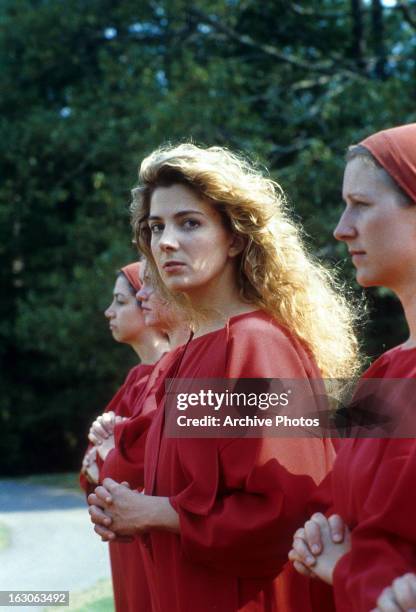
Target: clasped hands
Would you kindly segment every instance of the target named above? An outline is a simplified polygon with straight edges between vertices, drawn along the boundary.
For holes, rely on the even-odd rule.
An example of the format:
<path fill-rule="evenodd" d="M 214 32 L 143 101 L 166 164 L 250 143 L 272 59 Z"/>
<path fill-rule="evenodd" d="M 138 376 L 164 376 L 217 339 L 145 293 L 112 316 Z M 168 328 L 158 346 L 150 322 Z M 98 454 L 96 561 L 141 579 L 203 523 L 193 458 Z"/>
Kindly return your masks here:
<path fill-rule="evenodd" d="M 140 534 L 154 529 L 159 530 L 166 530 L 177 534 L 180 530 L 179 516 L 167 497 L 153 496 L 131 490 L 127 482 L 118 483 L 110 478 L 106 478 L 101 485 L 96 488 L 94 492 L 87 497 L 90 505 L 89 512 L 95 531 L 103 541 L 131 541 L 134 535 Z"/>
<path fill-rule="evenodd" d="M 89 433 L 88 438 L 92 444 L 94 444 L 100 457 L 104 460 L 110 451 L 115 447 L 114 432 L 115 425 L 116 425 L 128 419 L 117 415 L 112 411 L 108 411 L 98 417 L 92 424 Z"/>
<path fill-rule="evenodd" d="M 317 577 L 329 584 L 333 583 L 333 573 L 338 560 L 349 551 L 351 546 L 349 530 L 340 516 L 334 514 L 328 518 L 320 513 L 316 513 L 305 524 L 303 528 L 298 529 L 294 535 L 292 549 L 289 554 L 289 558 L 298 572 L 309 577 Z"/>
<path fill-rule="evenodd" d="M 148 523 L 147 519 L 150 510 L 149 497 L 142 494 L 137 491 L 132 491 L 127 482 L 119 483 L 110 478 L 106 478 L 100 486 L 96 487 L 95 491 L 88 496 L 89 512 L 96 533 L 101 537 L 102 541 L 111 541 L 116 539 L 120 541 L 131 541 L 134 535 L 147 530 Z"/>
<path fill-rule="evenodd" d="M 329 584 L 333 584 L 333 573 L 337 562 L 351 549 L 351 539 L 350 532 L 340 516 L 334 514 L 327 519 L 322 513 L 316 513 L 305 523 L 304 527 L 297 530 L 294 536 L 292 548 L 289 554 L 289 558 L 298 572 L 309 577 L 318 577 Z M 395 579 L 392 584 L 384 589 L 377 600 L 377 607 L 370 612 L 416 612 L 416 574 L 407 574 Z"/>

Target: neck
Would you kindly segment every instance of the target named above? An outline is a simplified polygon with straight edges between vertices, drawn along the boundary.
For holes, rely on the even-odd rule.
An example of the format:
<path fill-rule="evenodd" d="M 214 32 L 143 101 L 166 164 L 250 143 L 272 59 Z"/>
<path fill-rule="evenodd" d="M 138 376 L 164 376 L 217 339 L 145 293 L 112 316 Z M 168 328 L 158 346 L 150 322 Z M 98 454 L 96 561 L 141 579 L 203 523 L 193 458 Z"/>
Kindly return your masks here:
<path fill-rule="evenodd" d="M 169 340 L 167 335 L 152 328 L 149 328 L 144 330 L 139 340 L 131 344 L 132 347 L 139 357 L 142 364 L 149 365 L 156 363 L 164 353 L 170 351 Z"/>
<path fill-rule="evenodd" d="M 190 334 L 190 328 L 188 323 L 182 323 L 172 328 L 167 330 L 167 334 L 169 339 L 170 350 L 176 349 L 175 348 L 184 344 L 188 341 Z"/>
<path fill-rule="evenodd" d="M 399 291 L 395 291 L 395 292 L 399 298 L 404 310 L 405 316 L 409 329 L 410 334 L 408 340 L 404 344 L 405 348 L 411 348 L 416 347 L 416 296 L 413 285 L 412 287 L 407 287 Z"/>
<path fill-rule="evenodd" d="M 239 287 L 237 286 L 235 268 L 230 266 L 227 272 L 223 274 L 220 278 L 213 279 L 210 283 L 188 294 L 192 307 L 197 313 L 201 313 L 201 320 L 198 324 L 195 335 L 197 337 L 215 330 L 222 328 L 230 317 L 252 311 L 256 309 L 255 305 L 246 302 L 241 298 Z"/>

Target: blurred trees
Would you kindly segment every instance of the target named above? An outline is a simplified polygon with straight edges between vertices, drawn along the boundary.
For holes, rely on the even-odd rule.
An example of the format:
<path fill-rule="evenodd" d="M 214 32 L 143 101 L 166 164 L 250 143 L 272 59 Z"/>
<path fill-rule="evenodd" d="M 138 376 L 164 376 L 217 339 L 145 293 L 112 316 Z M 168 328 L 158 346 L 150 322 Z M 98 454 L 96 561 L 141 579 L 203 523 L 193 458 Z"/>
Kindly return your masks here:
<path fill-rule="evenodd" d="M 349 144 L 378 129 L 414 120 L 415 78 L 416 2 L 400 2 L 386 7 L 381 0 L 323 0 L 259 2 L 255 0 L 202 0 L 196 4 L 183 0 L 151 0 L 139 3 L 129 0 L 1 0 L 0 9 L 0 139 L 2 180 L 0 184 L 1 319 L 0 473 L 76 467 L 89 421 L 101 410 L 134 361 L 134 354 L 112 342 L 101 313 L 109 300 L 115 270 L 135 257 L 131 243 L 128 213 L 129 191 L 136 179 L 137 164 L 144 155 L 164 141 L 190 139 L 206 144 L 219 144 L 244 151 L 268 167 L 273 177 L 282 183 L 318 254 L 332 263 L 345 257 L 345 250 L 330 236 L 340 209 L 340 189 L 344 151 Z M 380 336 L 391 346 L 403 337 L 403 322 L 396 301 L 386 292 L 372 291 L 379 315 L 370 329 L 367 348 L 372 355 L 381 351 Z M 340 266 L 347 278 L 353 278 L 349 262 Z"/>

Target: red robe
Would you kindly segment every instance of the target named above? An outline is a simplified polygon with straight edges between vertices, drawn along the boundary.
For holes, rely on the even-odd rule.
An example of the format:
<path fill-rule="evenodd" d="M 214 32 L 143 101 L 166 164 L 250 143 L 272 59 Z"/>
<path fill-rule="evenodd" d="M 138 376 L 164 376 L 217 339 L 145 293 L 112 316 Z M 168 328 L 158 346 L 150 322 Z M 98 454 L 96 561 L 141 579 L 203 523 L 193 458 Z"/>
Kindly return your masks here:
<path fill-rule="evenodd" d="M 343 442 L 335 463 L 329 483 L 332 488 L 332 505 L 330 512 L 339 513 L 352 531 L 352 550 L 337 563 L 334 574 L 334 592 L 337 612 L 368 612 L 374 608 L 381 591 L 397 577 L 407 572 L 416 570 L 416 523 L 415 519 L 416 497 L 415 477 L 416 473 L 416 448 L 414 439 L 352 439 Z M 416 350 L 404 350 L 399 347 L 384 354 L 368 369 L 363 378 L 403 379 L 416 378 Z M 408 403 L 415 399 L 396 381 L 386 388 L 396 409 L 403 411 L 412 406 Z M 321 610 L 318 605 L 315 611 Z"/>
<path fill-rule="evenodd" d="M 140 550 L 136 542 L 128 543 L 110 542 L 109 547 L 116 612 L 146 612 L 151 609 L 148 589 Z M 154 365 L 145 365 L 139 364 L 130 371 L 123 385 L 105 408 L 105 412 L 114 411 L 116 415 L 127 417 L 135 415 L 140 408 Z M 128 474 L 124 474 L 119 470 L 113 473 L 110 466 L 111 456 L 114 460 L 115 450 L 109 452 L 109 454 L 104 462 L 98 457 L 97 462 L 100 469 L 99 483 L 107 476 L 112 477 L 119 481 L 128 480 Z M 82 473 L 80 479 L 80 484 L 87 494 L 93 491 L 97 485 L 91 485 Z"/>
<path fill-rule="evenodd" d="M 145 493 L 169 497 L 180 518 L 180 535 L 155 530 L 141 538 L 154 612 L 216 612 L 251 611 L 308 612 L 311 608 L 309 593 L 312 582 L 298 575 L 286 561 L 293 533 L 308 516 L 307 503 L 312 493 L 331 467 L 334 455 L 332 444 L 328 440 L 299 438 L 295 439 L 260 438 L 210 439 L 170 438 L 163 435 L 164 407 L 161 393 L 160 404 L 151 424 L 147 440 L 145 462 Z M 168 374 L 177 378 L 257 378 L 318 379 L 320 375 L 314 361 L 302 345 L 264 312 L 256 312 L 232 317 L 226 327 L 192 340 L 182 352 Z"/>

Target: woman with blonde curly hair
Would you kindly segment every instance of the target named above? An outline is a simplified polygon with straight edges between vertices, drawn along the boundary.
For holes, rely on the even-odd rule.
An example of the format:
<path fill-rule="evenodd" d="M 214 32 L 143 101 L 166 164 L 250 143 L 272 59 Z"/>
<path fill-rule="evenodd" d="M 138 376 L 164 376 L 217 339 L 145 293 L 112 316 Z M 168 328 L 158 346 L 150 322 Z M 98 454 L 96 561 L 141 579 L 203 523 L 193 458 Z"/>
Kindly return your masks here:
<path fill-rule="evenodd" d="M 187 390 L 192 379 L 298 379 L 311 388 L 319 377 L 350 376 L 356 369 L 357 347 L 346 302 L 332 289 L 329 274 L 305 252 L 298 228 L 289 217 L 281 188 L 241 158 L 220 147 L 201 148 L 189 143 L 157 150 L 141 163 L 138 187 L 133 190 L 133 224 L 138 244 L 167 292 L 194 313 L 194 335 L 185 347 L 179 349 L 163 382 Z M 186 435 L 169 432 L 164 419 L 172 412 L 165 403 L 165 383 L 157 394 L 158 408 L 148 433 L 145 463 L 145 495 L 140 495 L 109 479 L 90 498 L 92 518 L 97 532 L 105 539 L 141 533 L 153 610 L 168 611 L 300 610 L 309 612 L 309 580 L 296 574 L 286 562 L 291 532 L 310 511 L 308 500 L 331 467 L 334 455 L 330 441 L 314 438 L 245 437 L 200 438 L 194 429 Z"/>

